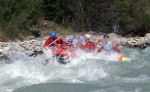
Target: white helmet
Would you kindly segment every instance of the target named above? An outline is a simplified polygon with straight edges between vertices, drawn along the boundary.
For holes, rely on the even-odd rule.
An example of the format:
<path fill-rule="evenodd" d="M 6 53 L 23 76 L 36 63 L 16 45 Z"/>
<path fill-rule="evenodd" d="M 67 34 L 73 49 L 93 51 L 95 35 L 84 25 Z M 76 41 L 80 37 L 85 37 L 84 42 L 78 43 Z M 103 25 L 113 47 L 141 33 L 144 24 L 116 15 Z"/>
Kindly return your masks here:
<path fill-rule="evenodd" d="M 88 34 L 87 34 L 84 36 L 88 39 L 92 37 Z"/>

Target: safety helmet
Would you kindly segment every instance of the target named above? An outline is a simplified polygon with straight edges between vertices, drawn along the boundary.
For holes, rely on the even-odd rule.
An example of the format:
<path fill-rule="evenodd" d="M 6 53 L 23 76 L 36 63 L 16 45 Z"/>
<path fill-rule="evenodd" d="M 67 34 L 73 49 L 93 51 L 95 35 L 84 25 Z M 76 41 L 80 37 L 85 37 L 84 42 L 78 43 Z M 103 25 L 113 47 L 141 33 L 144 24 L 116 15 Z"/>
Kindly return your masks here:
<path fill-rule="evenodd" d="M 73 40 L 72 38 L 68 38 L 68 42 L 71 42 L 72 44 Z"/>
<path fill-rule="evenodd" d="M 107 44 L 106 46 L 105 44 L 105 49 L 108 50 L 112 50 L 113 46 L 112 48 L 112 45 Z"/>
<path fill-rule="evenodd" d="M 104 35 L 103 38 L 109 38 L 109 36 L 108 35 Z"/>
<path fill-rule="evenodd" d="M 56 37 L 56 32 L 51 32 L 50 35 L 52 37 Z"/>
<path fill-rule="evenodd" d="M 84 36 L 88 39 L 92 37 L 88 34 L 87 34 Z"/>
<path fill-rule="evenodd" d="M 78 39 L 78 42 L 81 43 L 84 41 L 82 39 Z"/>

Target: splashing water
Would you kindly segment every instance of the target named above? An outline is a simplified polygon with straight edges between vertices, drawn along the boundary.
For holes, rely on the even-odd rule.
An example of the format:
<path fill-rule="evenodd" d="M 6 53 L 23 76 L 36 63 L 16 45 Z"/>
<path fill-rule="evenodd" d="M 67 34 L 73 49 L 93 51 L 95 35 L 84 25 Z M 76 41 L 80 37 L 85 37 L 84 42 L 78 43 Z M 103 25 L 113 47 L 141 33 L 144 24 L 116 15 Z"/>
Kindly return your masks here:
<path fill-rule="evenodd" d="M 107 54 L 106 52 L 98 53 L 100 54 L 89 53 L 79 50 L 77 50 L 77 56 L 75 59 L 71 60 L 71 63 L 64 65 L 62 65 L 56 62 L 52 61 L 48 62 L 48 64 L 43 66 L 43 62 L 45 62 L 46 58 L 50 58 L 52 55 L 50 51 L 43 51 L 46 53 L 46 57 L 44 56 L 38 56 L 34 58 L 29 57 L 22 52 L 16 52 L 12 51 L 11 58 L 10 60 L 1 60 L 0 65 L 0 92 L 13 92 L 11 91 L 18 92 L 52 92 L 52 90 L 56 92 L 67 92 L 65 91 L 72 92 L 126 92 L 148 92 L 148 90 L 150 90 L 149 84 L 150 86 L 150 71 L 149 73 L 150 65 L 150 51 L 149 53 L 150 48 L 147 48 L 143 50 L 123 48 L 122 50 L 122 54 L 132 59 L 134 61 L 128 62 L 120 62 L 115 58 L 119 56 L 115 53 L 111 53 Z M 60 89 L 56 88 L 60 86 Z M 29 86 L 30 87 L 26 87 L 24 86 Z M 20 88 L 24 87 L 26 88 Z M 40 83 L 45 83 L 43 84 Z M 39 84 L 37 85 L 34 84 Z"/>

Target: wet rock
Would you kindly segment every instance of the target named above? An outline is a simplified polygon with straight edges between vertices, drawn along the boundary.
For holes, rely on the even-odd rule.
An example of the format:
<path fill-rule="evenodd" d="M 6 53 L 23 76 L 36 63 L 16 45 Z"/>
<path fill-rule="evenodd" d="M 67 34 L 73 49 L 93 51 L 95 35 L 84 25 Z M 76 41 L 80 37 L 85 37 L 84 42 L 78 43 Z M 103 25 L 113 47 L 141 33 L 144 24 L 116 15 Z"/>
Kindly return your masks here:
<path fill-rule="evenodd" d="M 32 43 L 34 44 L 32 45 L 37 46 L 41 46 L 42 45 L 40 41 L 36 41 Z"/>
<path fill-rule="evenodd" d="M 20 51 L 24 51 L 24 48 L 22 47 L 17 43 L 14 49 L 15 50 Z"/>
<path fill-rule="evenodd" d="M 4 51 L 9 51 L 11 48 L 12 47 L 4 47 Z"/>
<path fill-rule="evenodd" d="M 27 37 L 27 40 L 35 39 L 35 37 L 31 35 Z"/>
<path fill-rule="evenodd" d="M 147 33 L 145 36 L 145 42 L 149 44 L 150 44 L 150 33 Z"/>

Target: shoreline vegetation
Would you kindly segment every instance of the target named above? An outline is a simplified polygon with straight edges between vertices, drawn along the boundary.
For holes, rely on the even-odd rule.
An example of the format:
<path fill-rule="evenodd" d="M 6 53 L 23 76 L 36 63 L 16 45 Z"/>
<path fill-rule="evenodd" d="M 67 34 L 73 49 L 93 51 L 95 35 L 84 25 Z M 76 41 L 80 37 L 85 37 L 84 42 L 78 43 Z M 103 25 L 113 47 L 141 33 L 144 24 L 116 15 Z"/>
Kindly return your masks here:
<path fill-rule="evenodd" d="M 148 33 L 150 33 L 150 1 L 148 0 L 112 0 L 114 1 L 106 0 L 98 0 L 94 1 L 90 0 L 83 1 L 85 0 L 71 0 L 73 1 L 67 0 L 62 0 L 64 1 L 58 0 L 28 0 L 24 1 L 12 0 L 1 0 L 0 3 L 0 41 L 5 41 L 17 39 L 22 39 L 27 36 L 32 35 L 38 36 L 37 32 L 42 32 L 43 30 L 42 28 L 36 29 L 35 28 L 38 24 L 44 24 L 44 26 L 49 28 L 48 30 L 52 29 L 51 28 L 57 32 L 67 32 L 71 33 L 73 31 L 74 33 L 87 32 L 92 31 L 98 33 L 113 33 L 124 36 L 139 36 L 143 37 Z M 65 29 L 68 28 L 67 30 L 63 30 L 61 29 Z M 43 23 L 45 23 L 45 22 L 49 24 L 45 24 Z"/>
<path fill-rule="evenodd" d="M 57 34 L 63 36 L 65 40 L 65 38 L 70 35 L 77 40 L 81 36 L 87 33 L 92 35 L 95 42 L 99 39 L 102 39 L 102 34 L 109 34 L 112 39 L 116 40 L 119 44 L 121 46 L 144 48 L 150 45 L 150 0 L 112 0 L 114 1 L 108 0 L 98 0 L 94 1 L 90 0 L 77 0 L 79 1 L 74 0 L 70 1 L 70 0 L 42 0 L 27 0 L 23 1 L 13 0 L 1 0 L 0 3 L 0 56 L 6 56 L 10 50 L 14 49 L 19 50 L 25 51 L 26 53 L 34 51 L 39 51 L 43 45 L 44 41 L 48 38 L 50 32 L 53 31 L 57 32 Z"/>

